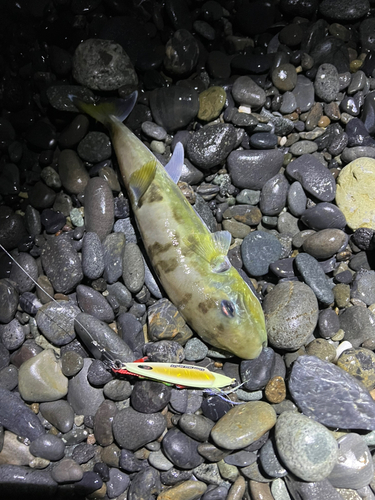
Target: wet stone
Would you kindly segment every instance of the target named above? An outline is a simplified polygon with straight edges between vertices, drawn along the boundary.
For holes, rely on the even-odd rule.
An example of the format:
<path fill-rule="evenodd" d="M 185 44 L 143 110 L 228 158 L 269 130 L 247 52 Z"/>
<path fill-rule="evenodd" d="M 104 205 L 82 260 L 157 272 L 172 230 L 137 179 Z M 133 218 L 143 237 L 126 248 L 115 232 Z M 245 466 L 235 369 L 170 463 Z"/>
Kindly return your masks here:
<path fill-rule="evenodd" d="M 262 213 L 264 215 L 272 216 L 277 215 L 282 211 L 285 206 L 289 187 L 289 183 L 283 174 L 277 174 L 277 175 L 268 180 L 264 185 L 262 189 L 259 206 Z"/>
<path fill-rule="evenodd" d="M 184 433 L 196 440 L 201 441 L 206 441 L 209 437 L 212 428 L 214 424 L 211 420 L 203 416 L 188 413 L 184 413 L 180 418 L 178 424 Z"/>
<path fill-rule="evenodd" d="M 19 370 L 19 390 L 22 397 L 25 401 L 38 402 L 44 402 L 57 400 L 65 396 L 68 390 L 68 379 L 63 375 L 59 361 L 56 358 L 52 349 L 47 349 L 26 361 L 22 364 Z"/>
<path fill-rule="evenodd" d="M 12 391 L 18 384 L 18 371 L 14 365 L 9 365 L 0 370 L 0 387 L 7 390 Z"/>
<path fill-rule="evenodd" d="M 12 212 L 10 208 L 2 206 L 0 210 L 0 242 L 7 250 L 11 250 L 15 248 L 23 239 L 27 237 L 27 232 L 25 227 L 24 218 L 20 215 Z"/>
<path fill-rule="evenodd" d="M 286 394 L 286 387 L 284 378 L 281 376 L 275 376 L 269 380 L 265 388 L 265 395 L 269 403 L 277 404 L 285 400 Z"/>
<path fill-rule="evenodd" d="M 11 322 L 5 325 L 0 325 L 0 337 L 3 344 L 5 348 L 11 351 L 19 348 L 23 343 L 25 339 L 25 333 L 21 325 L 17 319 L 13 319 Z"/>
<path fill-rule="evenodd" d="M 95 453 L 95 449 L 93 445 L 86 443 L 81 443 L 76 446 L 75 447 L 72 454 L 72 458 L 80 465 L 86 463 L 94 457 Z"/>
<path fill-rule="evenodd" d="M 338 366 L 350 374 L 355 378 L 364 384 L 366 388 L 370 391 L 375 388 L 375 354 L 370 350 L 363 347 L 358 347 L 356 348 L 346 349 L 340 356 L 337 361 L 337 366 Z"/>
<path fill-rule="evenodd" d="M 132 293 L 138 293 L 141 289 L 144 283 L 145 277 L 145 268 L 143 259 L 142 254 L 137 244 L 133 243 L 127 243 L 125 246 L 123 256 L 122 275 L 124 283 L 128 290 Z"/>
<path fill-rule="evenodd" d="M 308 111 L 312 106 L 315 100 L 314 97 L 314 88 L 313 84 L 310 79 L 303 75 L 297 75 L 297 82 L 295 87 L 292 91 L 296 100 L 297 106 L 302 112 Z"/>
<path fill-rule="evenodd" d="M 337 206 L 330 203 L 322 202 L 311 208 L 308 208 L 302 213 L 301 220 L 304 224 L 312 229 L 319 230 L 330 228 L 344 229 L 346 225 L 346 219 L 344 214 Z"/>
<path fill-rule="evenodd" d="M 102 274 L 104 270 L 104 262 L 103 251 L 101 243 L 98 235 L 94 232 L 86 232 L 83 240 L 82 253 L 82 268 L 84 276 L 88 278 L 93 280 L 99 278 Z"/>
<path fill-rule="evenodd" d="M 109 323 L 113 321 L 115 317 L 114 312 L 105 297 L 101 294 L 95 290 L 85 285 L 79 285 L 76 289 L 78 303 L 82 311 L 93 316 L 102 321 Z"/>
<path fill-rule="evenodd" d="M 148 467 L 141 471 L 136 474 L 133 478 L 130 487 L 128 491 L 129 499 L 148 498 L 152 497 L 153 494 L 158 495 L 161 489 L 160 479 L 159 472 L 152 467 Z"/>
<path fill-rule="evenodd" d="M 68 239 L 62 235 L 48 241 L 43 247 L 42 256 L 42 263 L 46 274 L 50 280 L 56 292 L 67 293 L 71 292 L 83 277 L 81 262 L 72 244 Z"/>
<path fill-rule="evenodd" d="M 302 277 L 305 282 L 314 292 L 320 302 L 328 305 L 334 302 L 334 296 L 329 282 L 327 277 L 316 259 L 309 254 L 299 253 L 295 259 L 295 264 Z"/>
<path fill-rule="evenodd" d="M 162 410 L 169 402 L 171 395 L 171 388 L 162 383 L 149 380 L 142 380 L 135 383 L 131 398 L 131 405 L 136 410 L 143 413 L 154 413 Z"/>
<path fill-rule="evenodd" d="M 311 154 L 318 150 L 318 146 L 315 142 L 307 140 L 300 140 L 293 144 L 289 149 L 289 153 L 293 154 L 295 156 L 301 156 L 305 154 Z"/>
<path fill-rule="evenodd" d="M 306 481 L 314 482 L 323 480 L 330 474 L 337 460 L 338 452 L 338 447 L 335 439 L 326 427 L 306 417 L 295 412 L 284 412 L 278 418 L 275 430 L 276 444 L 277 450 L 283 462 L 289 470 L 298 477 Z"/>
<path fill-rule="evenodd" d="M 39 437 L 31 443 L 29 450 L 34 456 L 43 458 L 52 461 L 57 461 L 64 457 L 65 449 L 65 443 L 58 437 L 51 434 L 47 434 Z"/>
<path fill-rule="evenodd" d="M 10 280 L 16 283 L 19 293 L 30 292 L 35 287 L 33 279 L 36 281 L 38 277 L 38 269 L 37 264 L 35 260 L 32 256 L 27 253 L 22 252 L 15 256 L 15 259 L 19 266 L 13 263 L 9 277 Z M 30 279 L 26 273 L 28 273 L 31 277 Z"/>
<path fill-rule="evenodd" d="M 341 327 L 345 333 L 345 340 L 348 340 L 355 347 L 359 347 L 364 341 L 375 338 L 375 317 L 369 309 L 359 306 L 348 307 L 339 317 Z"/>
<path fill-rule="evenodd" d="M 151 340 L 175 340 L 183 345 L 192 335 L 192 332 L 174 305 L 168 299 L 161 299 L 149 308 L 148 316 L 149 334 Z"/>
<path fill-rule="evenodd" d="M 109 472 L 109 479 L 106 484 L 107 488 L 107 496 L 110 498 L 115 498 L 122 494 L 126 490 L 130 483 L 130 479 L 128 475 L 116 468 L 111 468 Z"/>
<path fill-rule="evenodd" d="M 318 326 L 320 335 L 324 338 L 331 338 L 337 333 L 340 328 L 340 321 L 338 316 L 333 309 L 323 309 L 319 314 Z"/>
<path fill-rule="evenodd" d="M 372 305 L 375 301 L 375 271 L 370 271 L 364 270 L 358 272 L 355 277 L 351 291 L 351 297 L 361 300 L 367 305 Z"/>
<path fill-rule="evenodd" d="M 216 423 L 211 432 L 211 436 L 216 445 L 227 449 L 234 450 L 243 448 L 254 442 L 274 426 L 276 419 L 276 414 L 271 406 L 264 402 L 250 402 L 233 408 L 223 417 Z"/>
<path fill-rule="evenodd" d="M 233 149 L 237 140 L 237 136 L 234 127 L 229 124 L 214 124 L 202 128 L 197 132 L 190 136 L 186 146 L 186 154 L 193 164 L 200 168 L 205 170 L 223 163 L 226 158 Z"/>
<path fill-rule="evenodd" d="M 150 107 L 154 121 L 168 132 L 172 132 L 176 130 L 181 129 L 190 123 L 190 121 L 196 117 L 199 109 L 199 101 L 197 92 L 180 86 L 172 86 L 155 89 L 151 94 L 150 99 Z"/>
<path fill-rule="evenodd" d="M 94 359 L 91 364 L 88 371 L 87 376 L 89 382 L 92 386 L 97 387 L 101 387 L 108 383 L 112 380 L 112 375 L 102 361 Z"/>
<path fill-rule="evenodd" d="M 375 403 L 366 388 L 353 377 L 340 368 L 332 364 L 321 360 L 314 356 L 301 356 L 294 362 L 289 383 L 289 389 L 293 399 L 304 414 L 329 427 L 344 429 L 373 429 L 375 416 Z M 324 385 L 317 383 L 322 377 L 325 381 Z M 329 407 L 326 402 L 330 401 Z"/>
<path fill-rule="evenodd" d="M 336 68 L 333 64 L 327 63 L 320 65 L 317 71 L 314 83 L 315 92 L 318 97 L 322 100 L 328 103 L 335 100 L 339 91 L 339 81 L 338 72 Z"/>
<path fill-rule="evenodd" d="M 66 301 L 61 301 L 53 302 L 51 301 L 39 308 L 36 316 L 36 320 L 38 327 L 46 338 L 55 345 L 59 346 L 67 344 L 75 338 L 74 323 L 75 318 L 81 311 L 74 303 Z"/>
<path fill-rule="evenodd" d="M 199 104 L 198 119 L 205 121 L 211 121 L 217 118 L 222 110 L 224 106 L 226 97 L 226 92 L 222 87 L 216 86 L 212 86 L 199 94 Z"/>
<path fill-rule="evenodd" d="M 303 248 L 306 253 L 317 259 L 327 259 L 335 254 L 346 246 L 348 239 L 347 235 L 343 231 L 336 229 L 325 229 L 310 236 L 304 241 Z"/>
<path fill-rule="evenodd" d="M 141 413 L 129 407 L 119 411 L 114 417 L 113 422 L 113 432 L 116 442 L 122 447 L 128 450 L 136 450 L 158 438 L 163 432 L 166 426 L 165 417 L 159 413 Z"/>
<path fill-rule="evenodd" d="M 296 68 L 291 64 L 287 63 L 285 64 L 281 64 L 272 71 L 272 81 L 276 88 L 284 92 L 288 91 L 292 91 L 295 87 L 297 83 L 297 75 Z"/>
<path fill-rule="evenodd" d="M 123 233 L 111 233 L 105 237 L 102 245 L 103 249 L 104 272 L 103 276 L 107 283 L 112 284 L 116 282 L 122 275 L 123 271 L 123 258 L 125 246 L 125 237 Z"/>
<path fill-rule="evenodd" d="M 197 449 L 199 442 L 187 436 L 177 429 L 174 428 L 169 430 L 163 439 L 163 449 L 168 459 L 176 466 L 183 469 L 190 469 L 198 466 L 203 462 L 203 458 L 198 453 Z"/>
<path fill-rule="evenodd" d="M 73 459 L 67 458 L 58 463 L 53 469 L 51 474 L 54 480 L 58 483 L 62 483 L 75 482 L 81 480 L 83 476 L 83 470 L 80 465 L 76 463 Z"/>
<path fill-rule="evenodd" d="M 0 280 L 0 322 L 5 323 L 9 323 L 13 318 L 17 308 L 19 295 L 15 287 L 9 281 L 5 280 Z"/>
<path fill-rule="evenodd" d="M 82 162 L 75 151 L 70 149 L 65 149 L 60 154 L 58 159 L 59 171 L 61 182 L 64 187 L 69 193 L 78 194 L 83 192 L 89 180 L 89 175 Z"/>
<path fill-rule="evenodd" d="M 252 190 L 261 190 L 266 182 L 278 173 L 283 163 L 283 156 L 282 151 L 275 149 L 269 150 L 254 150 L 232 151 L 228 157 L 227 163 L 229 172 L 232 178 L 233 183 L 239 188 L 244 188 Z"/>
<path fill-rule="evenodd" d="M 354 433 L 350 433 L 337 439 L 338 449 L 338 460 L 328 478 L 329 482 L 336 488 L 348 488 L 356 490 L 368 486 L 372 480 L 374 471 L 374 467 L 370 451 L 360 435 Z"/>
<path fill-rule="evenodd" d="M 91 386 L 87 379 L 87 374 L 92 361 L 91 359 L 84 359 L 84 365 L 81 371 L 75 376 L 69 380 L 68 402 L 72 407 L 77 415 L 94 415 L 104 399 L 103 393 L 102 389 Z"/>
<path fill-rule="evenodd" d="M 22 400 L 16 393 L 13 393 L 6 389 L 0 388 L 0 425 L 1 425 L 8 430 L 18 435 L 26 437 L 32 441 L 45 433 L 45 430 L 39 419 L 35 414 Z"/>
<path fill-rule="evenodd" d="M 233 97 L 238 104 L 246 105 L 246 104 L 256 109 L 260 108 L 264 105 L 266 98 L 264 90 L 255 83 L 253 79 L 247 76 L 242 76 L 237 78 L 233 85 L 232 92 Z"/>
<path fill-rule="evenodd" d="M 303 155 L 287 165 L 286 173 L 294 179 L 300 182 L 304 189 L 318 199 L 324 202 L 328 202 L 334 199 L 336 191 L 335 181 L 329 170 L 317 159 L 311 155 Z"/>
<path fill-rule="evenodd" d="M 256 391 L 265 387 L 271 376 L 275 361 L 275 354 L 272 348 L 268 347 L 264 347 L 258 358 L 251 360 L 245 360 L 241 362 L 240 369 L 240 373 L 242 382 L 245 382 L 243 388 L 249 391 Z"/>
<path fill-rule="evenodd" d="M 254 231 L 245 238 L 241 246 L 241 252 L 243 263 L 250 275 L 255 276 L 261 276 L 267 273 L 271 263 L 274 262 L 280 258 L 282 249 L 281 245 L 277 238 L 269 233 L 262 231 Z M 257 255 L 257 259 L 253 258 Z"/>
<path fill-rule="evenodd" d="M 83 358 L 79 354 L 74 351 L 66 351 L 61 357 L 61 365 L 62 371 L 65 376 L 74 376 L 80 371 L 83 366 Z"/>
<path fill-rule="evenodd" d="M 271 439 L 269 439 L 260 450 L 259 458 L 262 468 L 267 475 L 274 478 L 286 476 L 288 473 L 280 462 L 275 450 L 276 447 L 274 443 Z"/>
<path fill-rule="evenodd" d="M 148 462 L 155 468 L 158 470 L 162 471 L 166 471 L 170 470 L 173 466 L 172 462 L 169 461 L 161 450 L 158 451 L 152 452 L 151 452 L 148 458 Z"/>
<path fill-rule="evenodd" d="M 111 231 L 114 221 L 114 205 L 112 192 L 109 187 L 108 183 L 104 180 L 98 177 L 94 177 L 88 182 L 84 192 L 85 198 L 85 224 L 87 232 L 96 232 L 102 242 Z"/>
<path fill-rule="evenodd" d="M 284 282 L 277 285 L 273 289 L 266 297 L 263 304 L 265 314 L 267 331 L 270 344 L 275 347 L 290 350 L 295 350 L 303 346 L 314 330 L 318 320 L 318 305 L 316 297 L 311 288 L 303 283 L 297 282 Z"/>

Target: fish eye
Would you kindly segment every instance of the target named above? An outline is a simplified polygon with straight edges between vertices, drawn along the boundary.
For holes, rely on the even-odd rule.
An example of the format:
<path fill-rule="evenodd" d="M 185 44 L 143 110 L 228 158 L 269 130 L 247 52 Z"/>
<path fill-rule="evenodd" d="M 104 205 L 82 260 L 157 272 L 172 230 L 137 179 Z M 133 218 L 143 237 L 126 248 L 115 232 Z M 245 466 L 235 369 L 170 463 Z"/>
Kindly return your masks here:
<path fill-rule="evenodd" d="M 226 300 L 222 300 L 221 303 L 221 309 L 225 316 L 226 315 L 228 317 L 234 317 L 235 315 L 235 306 L 233 303 L 233 302 Z"/>

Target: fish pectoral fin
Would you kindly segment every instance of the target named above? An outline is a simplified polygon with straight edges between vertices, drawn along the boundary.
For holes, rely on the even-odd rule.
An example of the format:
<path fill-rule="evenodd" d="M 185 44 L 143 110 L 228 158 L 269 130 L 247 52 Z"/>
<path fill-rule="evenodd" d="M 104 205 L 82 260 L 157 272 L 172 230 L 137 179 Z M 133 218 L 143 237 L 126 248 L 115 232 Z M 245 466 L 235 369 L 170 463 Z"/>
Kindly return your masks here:
<path fill-rule="evenodd" d="M 135 201 L 136 205 L 138 205 L 140 200 L 147 190 L 155 177 L 156 171 L 156 160 L 153 160 L 143 165 L 140 169 L 132 173 L 129 184 L 131 191 Z"/>
<path fill-rule="evenodd" d="M 222 272 L 228 270 L 231 266 L 227 256 L 227 252 L 229 248 L 231 237 L 230 233 L 226 231 L 220 231 L 220 232 L 207 235 L 202 235 L 194 233 L 190 234 L 183 238 L 183 242 L 187 247 L 198 255 L 212 266 L 214 272 Z"/>
<path fill-rule="evenodd" d="M 231 239 L 232 237 L 229 231 L 218 231 L 214 233 L 213 232 L 212 236 L 214 243 L 215 246 L 220 254 L 226 256 L 229 250 L 230 245 L 231 243 Z"/>
<path fill-rule="evenodd" d="M 175 184 L 177 184 L 181 176 L 184 163 L 184 150 L 182 145 L 179 141 L 175 147 L 173 154 L 167 165 L 166 164 L 165 169 Z"/>

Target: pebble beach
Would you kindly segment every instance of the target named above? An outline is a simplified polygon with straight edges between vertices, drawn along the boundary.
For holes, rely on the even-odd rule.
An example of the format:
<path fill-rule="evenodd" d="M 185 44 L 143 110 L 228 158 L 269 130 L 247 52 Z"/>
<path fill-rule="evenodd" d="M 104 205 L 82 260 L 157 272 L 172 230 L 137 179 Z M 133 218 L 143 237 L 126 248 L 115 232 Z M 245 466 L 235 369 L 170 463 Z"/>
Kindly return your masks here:
<path fill-rule="evenodd" d="M 146 0 L 6 0 L 0 21 L 0 154 L 0 243 L 18 264 L 0 249 L 0 495 L 5 500 L 351 500 L 375 500 L 374 462 L 375 438 L 375 0 L 168 0 L 157 2 Z M 212 233 L 227 230 L 232 237 L 228 258 L 259 299 L 265 316 L 268 344 L 257 359 L 245 360 L 205 343 L 185 321 L 160 284 L 145 252 L 107 128 L 76 109 L 71 98 L 125 98 L 137 90 L 137 103 L 124 123 L 166 166 L 178 142 L 184 146 L 185 162 L 178 186 Z M 237 388 L 226 395 L 113 373 L 108 367 L 107 357 L 129 363 L 146 355 L 148 361 L 199 366 L 236 380 Z"/>

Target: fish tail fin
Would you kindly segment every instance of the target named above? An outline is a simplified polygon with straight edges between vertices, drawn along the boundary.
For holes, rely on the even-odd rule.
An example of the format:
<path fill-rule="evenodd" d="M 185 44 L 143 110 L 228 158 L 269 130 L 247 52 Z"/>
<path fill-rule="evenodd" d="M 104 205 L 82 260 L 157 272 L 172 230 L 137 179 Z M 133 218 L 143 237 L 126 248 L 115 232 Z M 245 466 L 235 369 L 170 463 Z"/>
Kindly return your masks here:
<path fill-rule="evenodd" d="M 138 93 L 135 90 L 128 98 L 124 99 L 116 98 L 102 99 L 97 103 L 88 103 L 74 95 L 70 94 L 69 98 L 78 109 L 80 111 L 86 113 L 105 125 L 110 128 L 111 125 L 115 122 L 123 122 L 132 111 L 137 100 Z"/>

